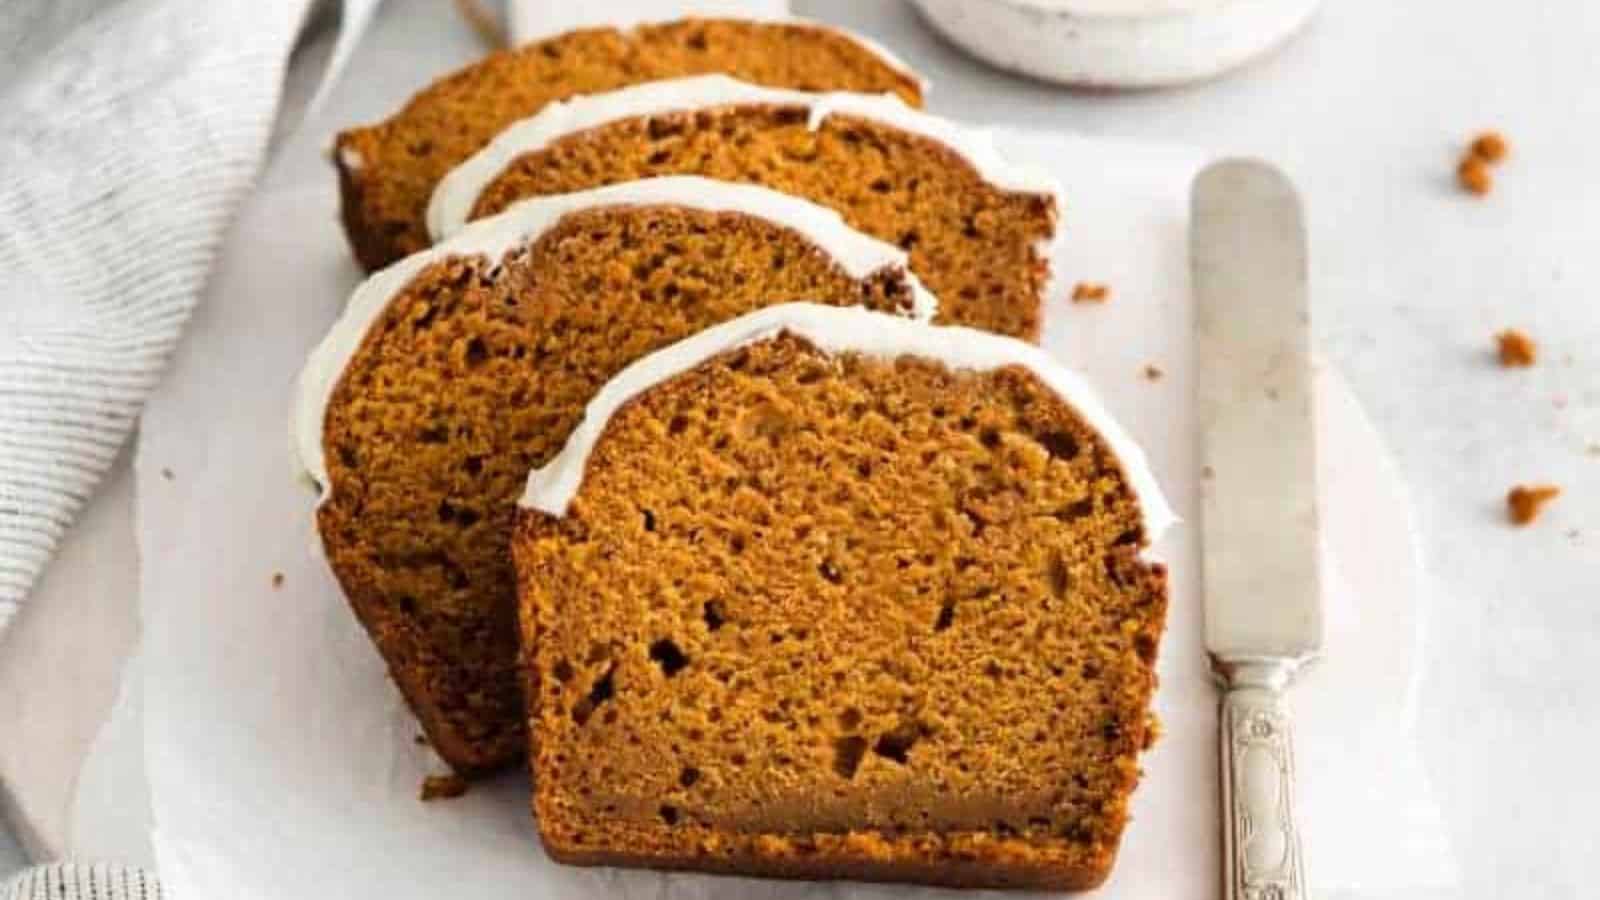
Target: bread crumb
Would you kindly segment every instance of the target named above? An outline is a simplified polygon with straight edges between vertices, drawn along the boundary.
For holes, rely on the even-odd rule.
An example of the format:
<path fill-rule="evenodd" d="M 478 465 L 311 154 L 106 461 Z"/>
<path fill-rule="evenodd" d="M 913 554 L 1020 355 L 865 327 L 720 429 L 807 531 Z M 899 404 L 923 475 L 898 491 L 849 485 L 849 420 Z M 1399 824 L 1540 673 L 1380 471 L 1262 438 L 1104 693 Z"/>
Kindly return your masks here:
<path fill-rule="evenodd" d="M 159 471 L 163 479 L 170 481 L 174 480 L 174 472 L 169 468 L 164 467 Z"/>
<path fill-rule="evenodd" d="M 1480 133 L 1470 144 L 1469 152 L 1471 156 L 1489 164 L 1494 164 L 1502 161 L 1508 156 L 1510 148 L 1507 140 L 1500 132 L 1491 130 Z"/>
<path fill-rule="evenodd" d="M 1480 132 L 1472 141 L 1458 165 L 1457 174 L 1458 181 L 1465 190 L 1475 195 L 1482 196 L 1491 192 L 1494 182 L 1490 167 L 1503 161 L 1509 154 L 1509 143 L 1502 134 L 1496 131 Z"/>
<path fill-rule="evenodd" d="M 450 799 L 460 797 L 467 793 L 469 786 L 468 782 L 460 776 L 455 774 L 430 776 L 426 777 L 422 784 L 420 797 L 422 801 L 429 802 L 440 799 Z"/>
<path fill-rule="evenodd" d="M 1511 522 L 1518 526 L 1526 526 L 1537 519 L 1543 507 L 1561 494 L 1561 489 L 1553 485 L 1517 485 L 1510 490 L 1507 496 L 1508 514 Z"/>
<path fill-rule="evenodd" d="M 1496 334 L 1499 362 L 1504 367 L 1530 367 L 1537 361 L 1537 344 L 1525 333 L 1515 329 L 1508 329 Z"/>
<path fill-rule="evenodd" d="M 1110 297 L 1110 287 L 1104 283 L 1088 282 L 1079 282 L 1074 287 L 1071 297 L 1073 303 L 1105 303 Z"/>
<path fill-rule="evenodd" d="M 283 573 L 279 572 L 275 572 L 272 576 L 271 581 L 272 586 L 275 590 L 279 588 L 285 583 L 285 577 Z"/>
<path fill-rule="evenodd" d="M 1600 457 L 1600 443 L 1590 443 L 1587 448 L 1587 453 L 1591 456 Z"/>
<path fill-rule="evenodd" d="M 427 746 L 429 743 L 428 738 L 423 734 L 416 734 L 414 737 L 414 744 L 421 746 Z"/>
<path fill-rule="evenodd" d="M 1153 713 L 1147 715 L 1144 749 L 1148 751 L 1160 740 L 1164 733 L 1164 727 L 1161 719 Z"/>
<path fill-rule="evenodd" d="M 1164 376 L 1164 371 L 1159 367 L 1153 364 L 1147 364 L 1144 368 L 1144 375 L 1146 379 L 1153 382 L 1161 380 Z"/>
<path fill-rule="evenodd" d="M 1489 194 L 1493 187 L 1493 177 L 1488 163 L 1476 156 L 1470 154 L 1460 162 L 1457 171 L 1458 181 L 1462 188 L 1475 195 L 1482 196 Z"/>

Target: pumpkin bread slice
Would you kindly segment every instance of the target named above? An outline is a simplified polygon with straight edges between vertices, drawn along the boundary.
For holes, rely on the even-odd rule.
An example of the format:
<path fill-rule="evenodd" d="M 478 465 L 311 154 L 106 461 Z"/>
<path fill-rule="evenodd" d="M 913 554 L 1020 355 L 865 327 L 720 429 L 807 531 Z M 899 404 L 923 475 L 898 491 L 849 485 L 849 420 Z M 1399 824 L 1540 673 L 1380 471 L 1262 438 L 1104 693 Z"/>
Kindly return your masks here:
<path fill-rule="evenodd" d="M 861 310 L 793 304 L 759 310 L 639 361 L 604 387 L 561 455 L 529 477 L 514 543 L 530 707 L 536 815 L 546 850 L 559 861 L 792 877 L 913 881 L 959 886 L 1083 889 L 1102 883 L 1112 866 L 1152 728 L 1153 667 L 1167 603 L 1165 569 L 1142 558 L 1143 547 L 1173 519 L 1140 453 L 1082 383 L 1031 345 L 967 329 L 927 326 Z"/>
<path fill-rule="evenodd" d="M 510 128 L 442 180 L 429 206 L 429 228 L 436 238 L 525 197 L 576 190 L 612 182 L 670 174 L 689 174 L 765 185 L 838 210 L 853 227 L 907 250 L 915 273 L 941 300 L 941 323 L 962 324 L 1026 339 L 1037 337 L 1058 211 L 1058 185 L 1048 173 L 1004 159 L 986 134 L 910 108 L 892 97 L 845 93 L 814 94 L 752 85 L 715 75 L 644 84 L 557 104 Z"/>
<path fill-rule="evenodd" d="M 508 549 L 516 498 L 529 467 L 543 463 L 561 447 L 595 389 L 636 358 L 723 320 L 772 303 L 803 298 L 927 316 L 933 302 L 908 273 L 903 252 L 850 230 L 830 211 L 762 188 L 673 177 L 530 201 L 377 274 L 358 289 L 338 323 L 314 353 L 302 376 L 297 419 L 298 450 L 306 469 L 324 491 L 315 517 L 330 567 L 440 756 L 465 775 L 519 760 L 525 751 L 524 716 L 517 667 L 514 577 Z"/>
<path fill-rule="evenodd" d="M 340 180 L 344 226 L 356 257 L 367 270 L 375 270 L 429 245 L 423 215 L 434 185 L 449 170 L 475 153 L 508 124 L 534 114 L 550 102 L 652 80 L 704 73 L 729 73 L 751 82 L 809 90 L 851 90 L 895 93 L 911 104 L 920 104 L 921 81 L 883 48 L 842 30 L 808 22 L 725 19 L 687 19 L 626 29 L 596 28 L 577 30 L 492 55 L 430 85 L 384 122 L 343 131 L 336 139 L 333 158 Z"/>

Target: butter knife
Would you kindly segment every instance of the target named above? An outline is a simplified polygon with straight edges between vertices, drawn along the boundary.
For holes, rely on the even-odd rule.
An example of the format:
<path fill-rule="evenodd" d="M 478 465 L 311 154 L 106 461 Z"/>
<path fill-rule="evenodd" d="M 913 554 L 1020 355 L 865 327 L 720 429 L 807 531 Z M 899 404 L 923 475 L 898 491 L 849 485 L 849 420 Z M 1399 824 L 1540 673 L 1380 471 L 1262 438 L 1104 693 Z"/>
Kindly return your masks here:
<path fill-rule="evenodd" d="M 1283 695 L 1298 671 L 1319 653 L 1322 637 L 1306 239 L 1298 195 L 1283 174 L 1258 160 L 1228 160 L 1211 165 L 1196 178 L 1192 196 L 1191 261 L 1197 308 L 1201 482 L 1200 522 L 1206 647 L 1222 692 L 1219 716 L 1225 900 L 1303 900 L 1307 892 L 1295 811 L 1291 719 Z"/>

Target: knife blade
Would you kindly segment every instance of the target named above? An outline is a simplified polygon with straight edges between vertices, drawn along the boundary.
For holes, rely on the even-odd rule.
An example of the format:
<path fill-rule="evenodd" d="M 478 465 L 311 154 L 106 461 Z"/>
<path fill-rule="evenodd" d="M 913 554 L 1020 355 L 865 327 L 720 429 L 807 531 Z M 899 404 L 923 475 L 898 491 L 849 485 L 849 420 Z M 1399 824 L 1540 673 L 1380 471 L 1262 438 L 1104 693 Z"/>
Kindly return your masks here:
<path fill-rule="evenodd" d="M 1292 798 L 1294 777 L 1289 715 L 1282 696 L 1299 668 L 1318 654 L 1322 643 L 1318 511 L 1306 237 L 1300 201 L 1289 180 L 1265 162 L 1228 159 L 1208 167 L 1195 181 L 1192 197 L 1191 260 L 1196 303 L 1201 476 L 1200 516 L 1206 647 L 1223 692 L 1219 721 L 1226 898 L 1304 898 L 1306 888 Z"/>

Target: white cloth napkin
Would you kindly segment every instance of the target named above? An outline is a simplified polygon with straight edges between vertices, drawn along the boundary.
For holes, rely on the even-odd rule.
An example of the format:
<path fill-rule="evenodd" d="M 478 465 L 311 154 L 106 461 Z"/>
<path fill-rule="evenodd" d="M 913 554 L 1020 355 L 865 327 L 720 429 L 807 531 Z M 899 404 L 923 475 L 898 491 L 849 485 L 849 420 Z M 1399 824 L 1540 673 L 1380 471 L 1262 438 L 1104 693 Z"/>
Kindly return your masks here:
<path fill-rule="evenodd" d="M 0 450 L 0 632 L 4 632 L 57 545 L 126 439 L 199 298 L 225 230 L 254 183 L 279 116 L 286 65 L 317 0 L 207 0 L 12 0 L 0 4 L 0 191 Z M 154 876 L 137 868 L 64 864 L 30 870 L 0 885 L 0 900 L 160 898 Z M 323 76 L 331 82 L 380 0 L 343 0 L 341 38 Z"/>
<path fill-rule="evenodd" d="M 271 134 L 286 63 L 312 0 L 210 0 L 204 3 L 145 0 L 93 4 L 78 0 L 15 0 L 0 6 L 0 32 L 11 45 L 0 108 L 0 345 L 0 629 L 8 622 L 126 438 L 193 308 L 226 225 L 253 181 Z"/>

